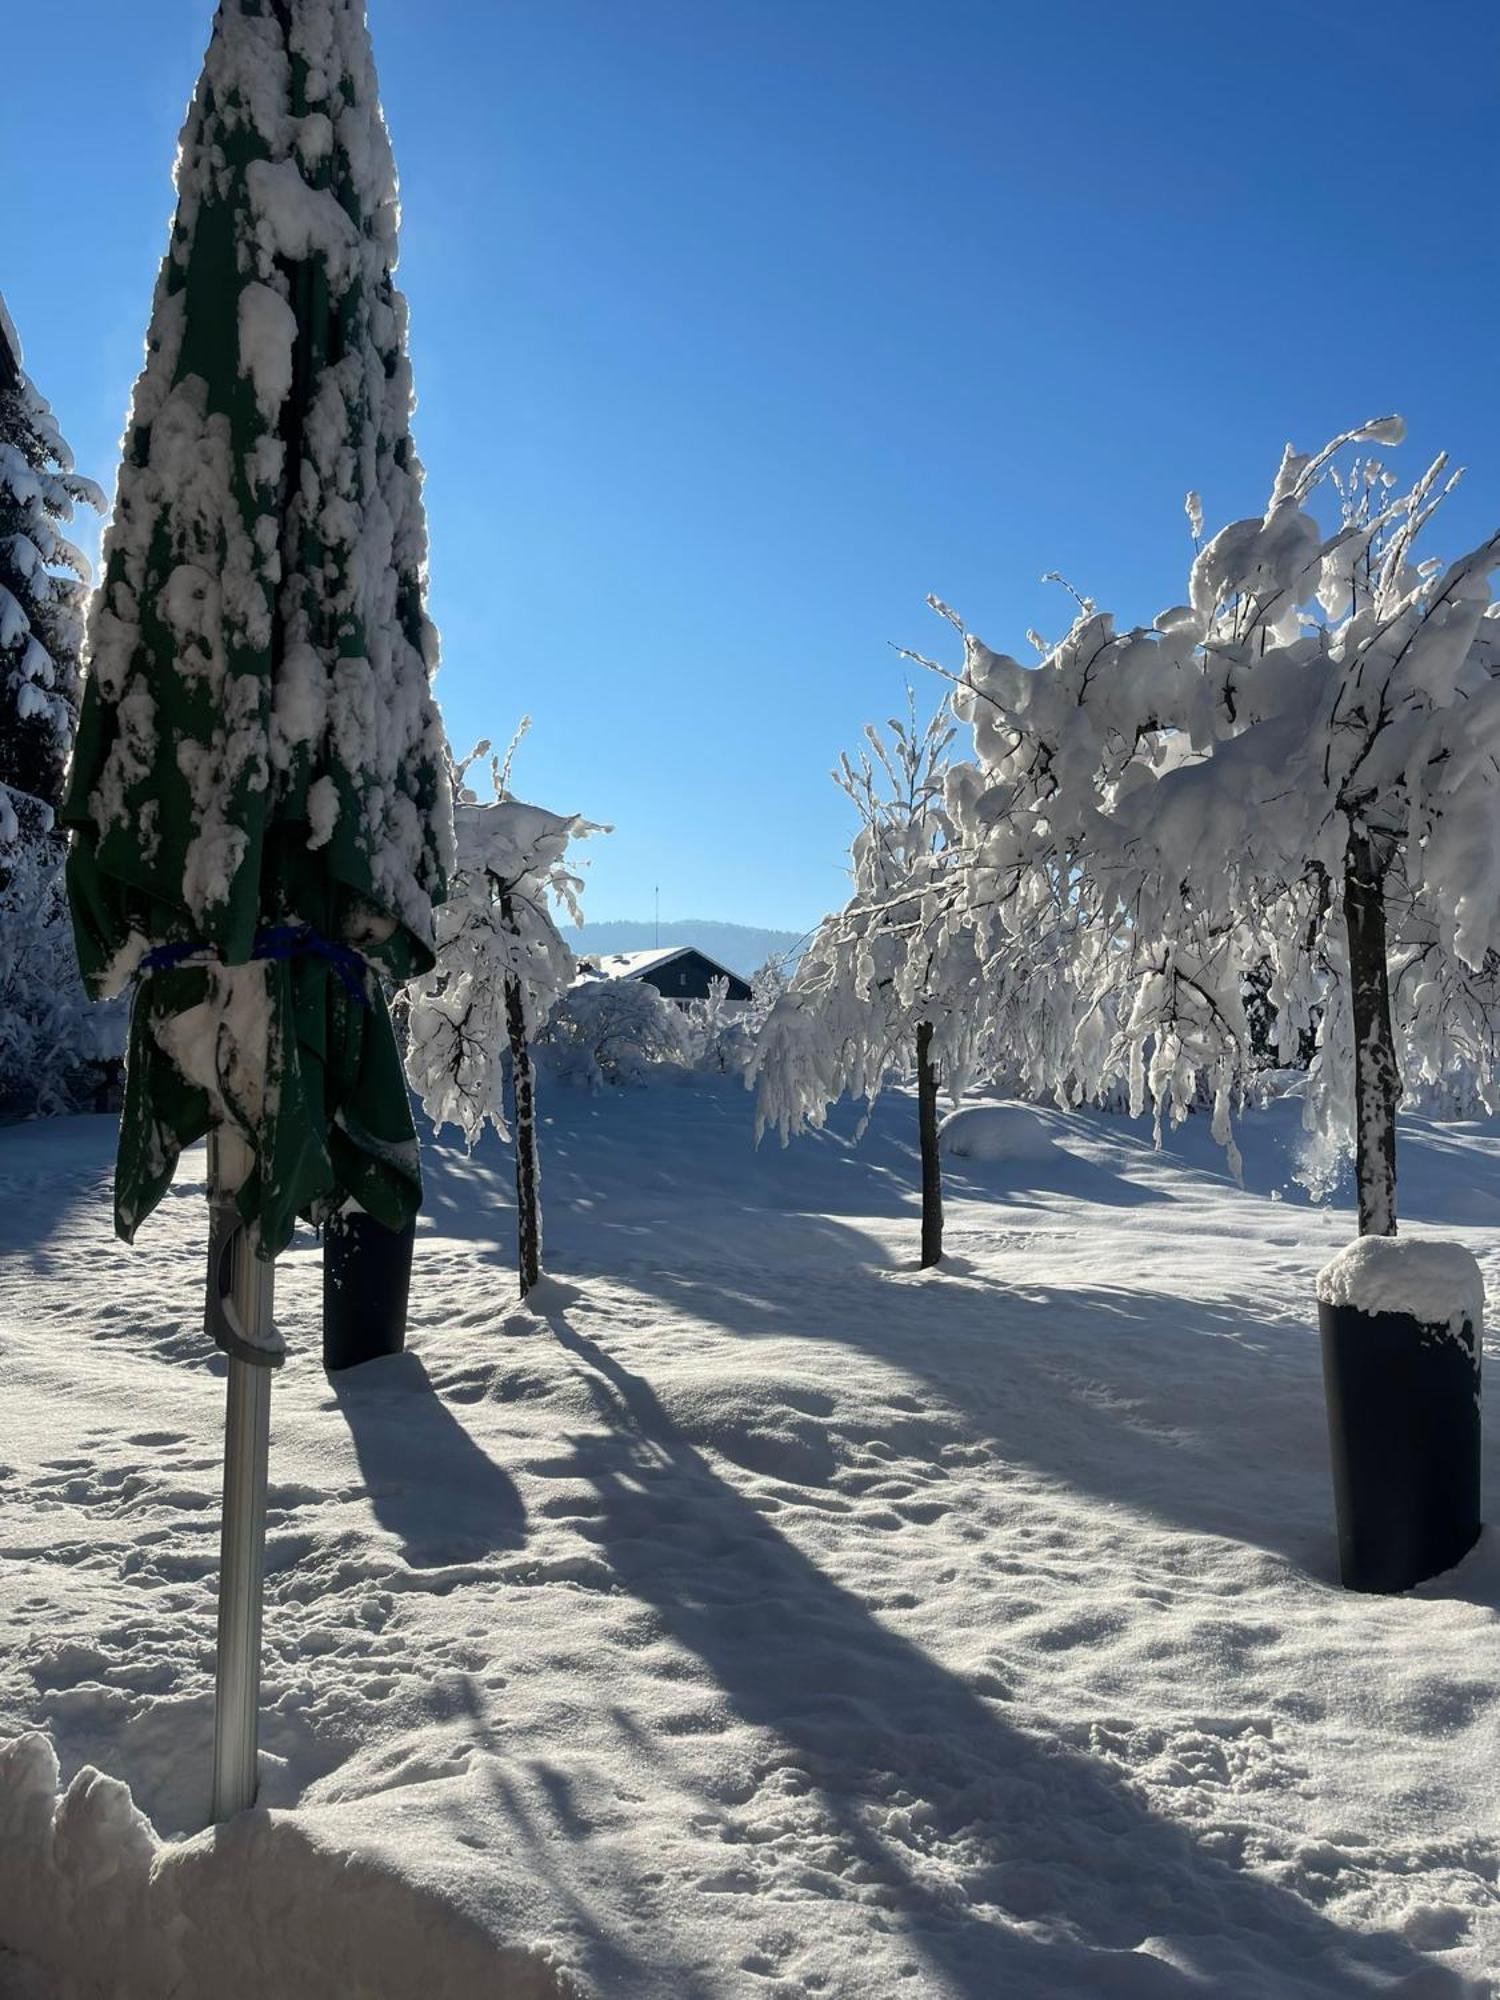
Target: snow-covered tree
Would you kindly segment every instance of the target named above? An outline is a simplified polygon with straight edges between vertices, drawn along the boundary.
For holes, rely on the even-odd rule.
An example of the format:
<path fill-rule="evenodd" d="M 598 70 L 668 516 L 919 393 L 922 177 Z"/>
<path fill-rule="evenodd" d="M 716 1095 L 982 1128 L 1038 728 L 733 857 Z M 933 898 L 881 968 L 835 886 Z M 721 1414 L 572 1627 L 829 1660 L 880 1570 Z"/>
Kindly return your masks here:
<path fill-rule="evenodd" d="M 21 838 L 50 832 L 77 721 L 80 686 L 78 658 L 83 636 L 83 596 L 91 568 L 86 558 L 60 530 L 79 504 L 102 509 L 103 496 L 97 484 L 75 473 L 73 457 L 49 406 L 24 370 L 20 338 L 0 297 L 0 870 L 6 848 Z"/>
<path fill-rule="evenodd" d="M 792 953 L 769 956 L 751 976 L 750 1016 L 756 1033 L 790 985 L 795 963 Z"/>
<path fill-rule="evenodd" d="M 694 1066 L 710 1073 L 742 1075 L 753 1054 L 754 1032 L 753 1019 L 744 1004 L 729 1000 L 729 978 L 713 976 L 710 980 L 708 998 L 691 1002 L 683 1012 Z"/>
<path fill-rule="evenodd" d="M 489 750 L 485 742 L 460 763 L 450 764 L 457 856 L 447 902 L 437 912 L 437 962 L 434 971 L 409 987 L 404 1004 L 408 1077 L 437 1130 L 452 1122 L 471 1148 L 488 1125 L 514 1141 L 518 1213 L 518 1266 L 523 1294 L 540 1279 L 542 1242 L 533 1042 L 575 977 L 576 963 L 553 918 L 553 905 L 561 905 L 581 924 L 580 881 L 563 863 L 569 842 L 602 829 L 576 815 L 557 815 L 514 798 L 509 791 L 509 760 L 491 760 L 492 799 L 482 802 L 467 781 L 469 771 Z M 513 1117 L 508 1129 L 503 1109 L 503 1076 L 508 1053 Z"/>
<path fill-rule="evenodd" d="M 83 592 L 90 564 L 60 530 L 79 505 L 102 507 L 100 488 L 80 475 L 49 407 L 25 372 L 19 336 L 0 298 L 0 1116 L 81 1109 L 93 1103 L 102 1075 L 100 1064 L 118 1052 L 119 1019 L 91 1020 L 78 967 L 63 878 L 66 844 L 53 823 L 77 720 Z"/>
<path fill-rule="evenodd" d="M 686 1063 L 692 1057 L 692 1042 L 686 1015 L 645 980 L 580 977 L 550 1018 L 543 1040 L 550 1069 L 562 1079 L 595 1091 L 606 1086 L 627 1087 L 647 1084 L 653 1070 L 663 1064 Z"/>
<path fill-rule="evenodd" d="M 124 1021 L 120 1008 L 91 1008 L 79 974 L 63 877 L 65 849 L 55 837 L 22 838 L 8 851 L 5 878 L 0 884 L 0 1119 L 105 1108 L 100 1101 L 122 1049 Z"/>
<path fill-rule="evenodd" d="M 1500 560 L 1500 536 L 1450 566 L 1418 559 L 1415 542 L 1450 484 L 1442 457 L 1401 497 L 1380 461 L 1366 455 L 1340 473 L 1340 455 L 1358 445 L 1399 443 L 1400 420 L 1384 419 L 1345 434 L 1311 457 L 1286 450 L 1264 515 L 1231 523 L 1195 554 L 1185 602 L 1124 633 L 1085 599 L 1067 636 L 1030 669 L 967 636 L 956 707 L 973 728 L 977 763 L 954 767 L 945 800 L 966 852 L 964 905 L 980 939 L 1055 955 L 1064 971 L 1030 1054 L 1032 1072 L 1066 1098 L 1128 1072 L 1134 1106 L 1180 1118 L 1206 1085 L 1225 1141 L 1234 1092 L 1256 1060 L 1247 991 L 1271 1008 L 1284 1060 L 1315 1033 L 1306 1102 L 1310 1122 L 1354 1146 L 1361 1233 L 1395 1233 L 1395 1116 L 1404 1086 L 1462 1074 L 1493 1105 L 1500 980 L 1500 628 L 1488 581 Z M 1321 526 L 1310 505 L 1325 482 L 1337 499 L 1338 524 Z M 1190 494 L 1188 513 L 1199 541 L 1202 509 Z"/>
<path fill-rule="evenodd" d="M 803 1128 L 822 1126 L 829 1106 L 845 1095 L 872 1102 L 893 1071 L 916 1071 L 922 1179 L 922 1266 L 941 1259 L 942 1203 L 937 1107 L 940 1078 L 957 1089 L 968 1072 L 979 1013 L 978 964 L 970 931 L 944 921 L 951 898 L 953 826 L 944 803 L 945 767 L 955 728 L 943 709 L 922 724 L 909 690 L 907 717 L 891 719 L 886 736 L 869 724 L 858 762 L 843 755 L 833 777 L 854 803 L 860 821 L 851 849 L 852 892 L 846 905 L 822 923 L 758 1036 L 750 1078 L 757 1087 L 757 1131 L 773 1127 L 784 1141 Z"/>

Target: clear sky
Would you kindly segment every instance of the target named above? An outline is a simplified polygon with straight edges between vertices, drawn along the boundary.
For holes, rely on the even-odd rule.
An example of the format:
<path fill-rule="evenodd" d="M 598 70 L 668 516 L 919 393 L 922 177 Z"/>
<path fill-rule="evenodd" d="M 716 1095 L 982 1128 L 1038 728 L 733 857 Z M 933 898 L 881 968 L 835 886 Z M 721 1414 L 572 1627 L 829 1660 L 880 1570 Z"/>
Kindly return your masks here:
<path fill-rule="evenodd" d="M 940 650 L 946 635 L 923 602 L 935 590 L 996 647 L 1024 654 L 1026 627 L 1061 630 L 1068 606 L 1039 576 L 1054 567 L 1132 620 L 1181 598 L 1188 554 L 1182 493 L 1202 488 L 1209 526 L 1260 508 L 1285 437 L 1308 449 L 1358 419 L 1399 408 L 1412 423 L 1402 471 L 1443 445 L 1472 469 L 1434 550 L 1454 553 L 1500 522 L 1500 8 L 1491 0 L 1257 0 L 1256 6 L 1127 0 L 370 0 L 377 57 L 403 184 L 403 248 L 432 539 L 432 607 L 445 639 L 440 694 L 456 744 L 535 719 L 514 777 L 522 794 L 617 825 L 595 848 L 587 905 L 597 918 L 664 913 L 803 927 L 840 899 L 848 808 L 826 777 L 837 750 L 899 701 L 904 671 L 888 642 Z M 55 0 L 6 15 L 0 148 L 0 277 L 37 377 L 87 469 L 107 485 L 167 227 L 173 145 L 211 22 L 211 0 Z"/>

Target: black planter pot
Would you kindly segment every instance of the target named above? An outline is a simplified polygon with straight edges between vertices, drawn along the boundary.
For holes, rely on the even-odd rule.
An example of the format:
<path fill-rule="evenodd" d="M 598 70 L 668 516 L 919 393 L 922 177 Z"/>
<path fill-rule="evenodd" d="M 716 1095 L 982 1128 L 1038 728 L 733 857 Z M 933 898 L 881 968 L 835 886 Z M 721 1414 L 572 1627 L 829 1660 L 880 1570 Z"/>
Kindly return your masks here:
<path fill-rule="evenodd" d="M 334 1372 L 403 1350 L 404 1345 L 416 1220 L 400 1231 L 391 1231 L 367 1214 L 356 1210 L 332 1218 L 324 1229 L 323 1354 L 325 1368 Z"/>
<path fill-rule="evenodd" d="M 1466 1321 L 1461 1335 L 1397 1311 L 1369 1315 L 1354 1306 L 1319 1303 L 1319 1315 L 1342 1584 L 1351 1590 L 1396 1593 L 1452 1567 L 1472 1547 L 1480 1531 L 1480 1344 L 1475 1328 Z"/>

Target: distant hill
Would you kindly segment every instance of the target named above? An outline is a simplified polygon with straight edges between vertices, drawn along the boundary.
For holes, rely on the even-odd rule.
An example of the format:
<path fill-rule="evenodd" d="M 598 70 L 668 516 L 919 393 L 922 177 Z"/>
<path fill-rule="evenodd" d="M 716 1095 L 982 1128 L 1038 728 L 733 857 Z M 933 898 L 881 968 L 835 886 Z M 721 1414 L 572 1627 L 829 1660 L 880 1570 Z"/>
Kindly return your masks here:
<path fill-rule="evenodd" d="M 691 945 L 730 970 L 748 978 L 770 957 L 788 953 L 803 941 L 805 933 L 740 925 L 721 921 L 689 919 L 675 922 L 609 920 L 586 923 L 581 930 L 564 924 L 564 936 L 575 953 L 638 951 L 660 946 Z"/>

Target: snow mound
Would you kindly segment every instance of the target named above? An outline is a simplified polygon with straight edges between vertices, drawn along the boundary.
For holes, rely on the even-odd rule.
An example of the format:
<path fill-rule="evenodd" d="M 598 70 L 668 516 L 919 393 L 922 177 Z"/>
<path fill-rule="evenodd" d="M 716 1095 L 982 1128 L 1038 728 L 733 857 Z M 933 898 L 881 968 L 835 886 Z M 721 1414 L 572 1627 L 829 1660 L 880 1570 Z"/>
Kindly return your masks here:
<path fill-rule="evenodd" d="M 214 1994 L 217 2000 L 259 2000 L 264 1994 L 297 1995 L 299 2000 L 405 2000 L 418 1991 L 428 2000 L 566 2000 L 572 1988 L 535 1953 L 497 1945 L 464 1915 L 371 1858 L 323 1848 L 291 1817 L 257 1810 L 181 1844 L 161 1843 L 124 1784 L 85 1766 L 60 1794 L 58 1760 L 47 1737 L 34 1732 L 0 1747 L 0 1911 L 4 1912 L 5 1942 L 27 1970 L 54 1974 L 62 2000 L 160 2000 L 164 1994 Z"/>
<path fill-rule="evenodd" d="M 1484 1282 L 1474 1255 L 1456 1242 L 1368 1236 L 1349 1244 L 1318 1272 L 1315 1292 L 1320 1303 L 1351 1306 L 1367 1314 L 1404 1313 L 1431 1325 L 1445 1324 L 1451 1332 L 1459 1332 L 1466 1323 L 1477 1329 L 1483 1324 Z"/>
<path fill-rule="evenodd" d="M 1020 1102 L 959 1107 L 943 1120 L 939 1130 L 940 1149 L 946 1156 L 983 1162 L 1040 1161 L 1057 1159 L 1060 1150 L 1046 1122 L 1032 1106 Z"/>
<path fill-rule="evenodd" d="M 714 1451 L 747 1471 L 794 1484 L 821 1486 L 832 1480 L 838 1464 L 826 1423 L 835 1405 L 824 1387 L 814 1382 L 774 1381 L 748 1374 L 726 1374 L 708 1383 L 683 1379 L 664 1386 L 661 1400 L 675 1427 L 690 1445 Z"/>

